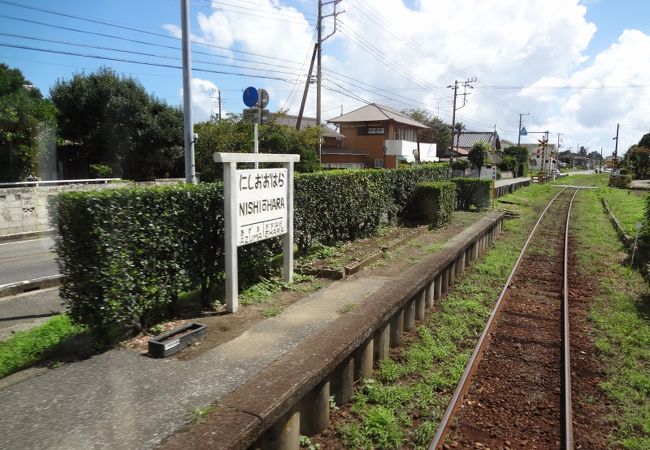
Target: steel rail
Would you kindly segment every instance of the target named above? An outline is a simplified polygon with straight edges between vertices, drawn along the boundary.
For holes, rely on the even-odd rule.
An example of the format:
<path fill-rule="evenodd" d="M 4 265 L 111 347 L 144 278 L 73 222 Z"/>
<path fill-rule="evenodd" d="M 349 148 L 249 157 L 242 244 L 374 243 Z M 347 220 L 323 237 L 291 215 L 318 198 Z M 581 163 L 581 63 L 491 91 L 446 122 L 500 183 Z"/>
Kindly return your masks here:
<path fill-rule="evenodd" d="M 572 407 L 571 365 L 570 356 L 569 303 L 568 274 L 569 250 L 569 228 L 572 204 L 580 188 L 578 187 L 572 196 L 567 213 L 565 229 L 564 244 L 563 291 L 563 380 L 564 389 L 563 410 L 563 439 L 563 450 L 570 450 L 574 449 L 573 438 Z"/>
<path fill-rule="evenodd" d="M 438 450 L 442 445 L 446 436 L 451 419 L 461 404 L 462 399 L 469 388 L 472 376 L 478 366 L 488 341 L 487 338 L 500 311 L 503 299 L 508 288 L 538 227 L 546 213 L 557 197 L 563 193 L 568 187 L 563 187 L 550 201 L 541 214 L 529 235 L 497 300 L 493 308 L 471 356 L 466 366 L 460 381 L 455 390 L 433 438 L 428 450 Z"/>

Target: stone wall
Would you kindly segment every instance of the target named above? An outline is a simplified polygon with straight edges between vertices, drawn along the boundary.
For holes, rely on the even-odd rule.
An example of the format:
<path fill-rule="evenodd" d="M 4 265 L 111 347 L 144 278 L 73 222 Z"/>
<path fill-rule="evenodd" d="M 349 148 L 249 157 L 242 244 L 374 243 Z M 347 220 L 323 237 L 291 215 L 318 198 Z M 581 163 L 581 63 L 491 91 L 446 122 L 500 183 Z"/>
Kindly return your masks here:
<path fill-rule="evenodd" d="M 67 184 L 55 186 L 14 187 L 0 188 L 0 236 L 4 236 L 19 233 L 43 231 L 53 228 L 49 220 L 48 202 L 50 196 L 69 191 L 81 191 L 111 189 L 136 186 L 145 187 L 156 185 L 175 183 L 182 181 L 174 179 L 143 183 L 123 182 L 115 182 L 103 184 Z"/>

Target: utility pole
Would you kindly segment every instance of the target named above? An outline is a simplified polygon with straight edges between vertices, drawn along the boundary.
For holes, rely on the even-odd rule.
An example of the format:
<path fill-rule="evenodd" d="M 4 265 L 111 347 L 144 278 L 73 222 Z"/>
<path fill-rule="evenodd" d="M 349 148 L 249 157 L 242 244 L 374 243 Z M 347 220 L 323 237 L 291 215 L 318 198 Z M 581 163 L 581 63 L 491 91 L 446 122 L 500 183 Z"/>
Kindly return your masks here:
<path fill-rule="evenodd" d="M 450 173 L 453 173 L 452 165 L 453 161 L 454 138 L 455 134 L 455 124 L 456 106 L 456 102 L 458 85 L 458 81 L 456 79 L 453 86 L 454 90 L 453 106 L 452 117 L 451 133 L 450 152 L 450 162 L 449 160 L 450 168 Z M 450 87 L 452 86 L 447 86 Z"/>
<path fill-rule="evenodd" d="M 318 43 L 315 43 L 313 51 L 309 69 L 307 76 L 304 90 L 300 108 L 298 116 L 296 123 L 296 129 L 299 130 L 300 128 L 307 96 L 309 86 L 312 81 L 311 77 L 312 75 L 313 68 L 315 57 L 318 51 Z"/>
<path fill-rule="evenodd" d="M 222 117 L 221 99 L 221 94 L 219 89 L 218 92 L 218 105 L 219 117 L 219 121 L 221 121 Z"/>
<path fill-rule="evenodd" d="M 318 0 L 318 7 L 317 30 L 317 48 L 318 52 L 317 57 L 317 87 L 316 124 L 320 131 L 321 119 L 321 91 L 322 69 L 322 43 L 337 32 L 337 16 L 345 11 L 337 12 L 336 7 L 343 0 L 332 0 L 325 2 Z M 329 35 L 323 38 L 322 35 L 322 20 L 328 17 L 334 17 L 334 29 Z M 323 6 L 334 4 L 334 9 L 332 13 L 323 15 Z M 319 163 L 321 160 L 322 138 L 321 138 L 319 130 L 319 140 L 318 147 Z"/>
<path fill-rule="evenodd" d="M 466 98 L 468 94 L 467 92 L 467 88 L 473 88 L 472 84 L 478 80 L 474 77 L 461 82 L 457 80 L 454 81 L 454 85 L 449 85 L 448 88 L 452 88 L 453 86 L 454 92 L 453 106 L 452 117 L 452 128 L 450 150 L 450 174 L 452 170 L 453 154 L 454 149 L 455 125 L 456 111 L 461 109 L 465 106 L 467 101 Z M 464 90 L 462 94 L 463 98 L 463 105 L 458 107 L 457 108 L 457 103 L 458 89 L 459 85 L 463 86 Z M 460 137 L 460 131 L 458 134 L 458 140 Z"/>
<path fill-rule="evenodd" d="M 518 136 L 518 140 L 517 145 L 519 148 L 520 144 L 520 141 L 522 125 L 522 116 L 526 116 L 530 114 L 527 112 L 525 113 L 519 113 L 519 119 Z"/>
<path fill-rule="evenodd" d="M 617 123 L 616 133 L 616 137 L 612 138 L 616 141 L 615 148 L 613 156 L 613 160 L 614 168 L 618 167 L 617 166 L 617 154 L 619 138 L 619 129 L 620 125 L 621 124 Z"/>
<path fill-rule="evenodd" d="M 187 183 L 196 184 L 194 149 L 194 138 L 192 118 L 191 83 L 190 33 L 189 16 L 189 0 L 181 0 L 182 43 L 183 80 L 184 114 L 184 136 L 185 158 L 185 174 Z"/>

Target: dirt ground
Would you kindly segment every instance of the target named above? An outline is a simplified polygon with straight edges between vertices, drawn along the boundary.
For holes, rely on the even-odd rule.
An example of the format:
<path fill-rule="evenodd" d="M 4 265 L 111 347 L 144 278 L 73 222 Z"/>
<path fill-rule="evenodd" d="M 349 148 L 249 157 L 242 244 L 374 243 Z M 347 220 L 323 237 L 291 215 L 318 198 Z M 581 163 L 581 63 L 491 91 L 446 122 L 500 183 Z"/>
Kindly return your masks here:
<path fill-rule="evenodd" d="M 441 229 L 394 227 L 384 229 L 376 236 L 351 242 L 345 242 L 333 249 L 328 247 L 326 256 L 301 258 L 296 261 L 296 267 L 314 270 L 325 269 L 342 272 L 343 266 L 362 261 L 378 251 L 382 252 L 382 258 L 349 278 L 356 278 L 371 275 L 382 276 L 398 273 L 439 249 L 451 238 L 487 214 L 486 212 L 474 212 L 456 211 L 450 224 Z M 313 276 L 306 280 L 295 283 L 288 289 L 283 289 L 276 292 L 268 299 L 253 304 L 241 305 L 237 313 L 233 314 L 226 313 L 223 306 L 217 310 L 161 324 L 156 331 L 165 332 L 190 322 L 198 322 L 207 325 L 207 335 L 201 340 L 171 356 L 180 359 L 191 359 L 240 335 L 255 324 L 272 315 L 280 314 L 285 308 L 306 297 L 316 290 L 325 288 L 333 282 L 332 278 Z M 148 340 L 156 335 L 149 333 L 145 333 L 123 343 L 124 347 L 147 355 Z M 387 248 L 398 241 L 402 241 L 406 237 L 406 241 L 388 251 Z"/>

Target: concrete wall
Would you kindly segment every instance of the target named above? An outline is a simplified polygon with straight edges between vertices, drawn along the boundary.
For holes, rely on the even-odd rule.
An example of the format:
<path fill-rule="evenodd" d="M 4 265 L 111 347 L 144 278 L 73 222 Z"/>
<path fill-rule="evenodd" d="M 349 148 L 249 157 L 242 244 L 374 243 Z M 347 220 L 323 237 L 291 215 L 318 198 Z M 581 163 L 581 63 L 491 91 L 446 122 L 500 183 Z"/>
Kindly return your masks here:
<path fill-rule="evenodd" d="M 49 221 L 48 200 L 50 196 L 57 195 L 61 192 L 97 190 L 139 186 L 143 187 L 164 184 L 175 183 L 179 180 L 159 180 L 161 181 L 143 183 L 121 182 L 102 184 L 68 184 L 56 186 L 16 187 L 0 188 L 0 236 L 48 230 L 52 227 Z"/>

